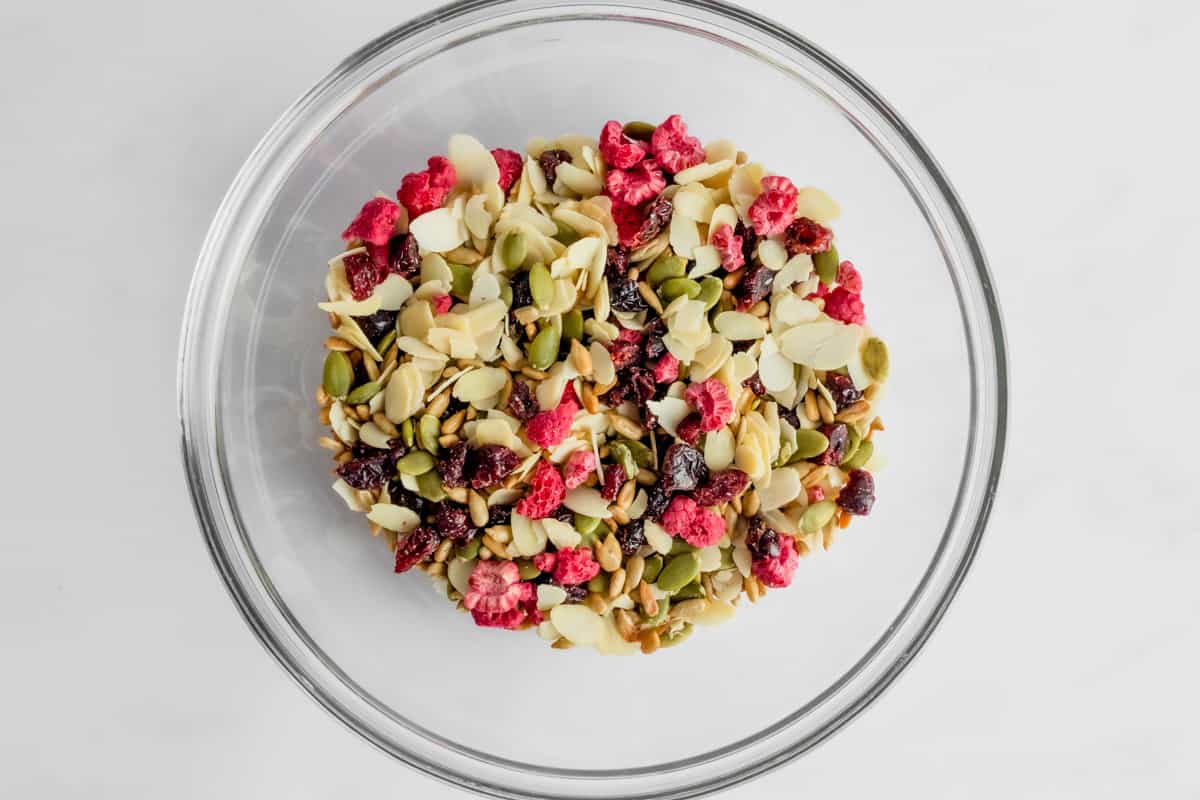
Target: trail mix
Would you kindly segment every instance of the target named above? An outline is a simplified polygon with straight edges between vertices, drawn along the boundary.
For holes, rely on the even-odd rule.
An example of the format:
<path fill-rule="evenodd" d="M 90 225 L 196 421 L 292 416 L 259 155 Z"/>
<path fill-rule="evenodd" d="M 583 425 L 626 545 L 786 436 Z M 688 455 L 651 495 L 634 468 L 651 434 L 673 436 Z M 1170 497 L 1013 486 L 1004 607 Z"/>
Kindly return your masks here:
<path fill-rule="evenodd" d="M 394 551 L 394 571 L 422 570 L 480 626 L 535 630 L 557 648 L 588 644 L 606 653 L 651 652 L 732 617 L 743 592 L 754 603 L 769 589 L 788 587 L 800 561 L 874 506 L 875 433 L 884 429 L 875 411 L 888 370 L 888 349 L 867 327 L 860 272 L 839 256 L 830 223 L 840 212 L 826 193 L 769 173 L 726 140 L 702 146 L 676 114 L 660 124 L 607 122 L 597 141 L 580 135 L 531 142 L 524 153 L 486 147 L 460 134 L 421 171 L 404 176 L 396 196 L 370 199 L 345 230 L 346 250 L 328 264 L 325 310 L 333 329 L 317 398 L 336 464 L 334 489 Z"/>

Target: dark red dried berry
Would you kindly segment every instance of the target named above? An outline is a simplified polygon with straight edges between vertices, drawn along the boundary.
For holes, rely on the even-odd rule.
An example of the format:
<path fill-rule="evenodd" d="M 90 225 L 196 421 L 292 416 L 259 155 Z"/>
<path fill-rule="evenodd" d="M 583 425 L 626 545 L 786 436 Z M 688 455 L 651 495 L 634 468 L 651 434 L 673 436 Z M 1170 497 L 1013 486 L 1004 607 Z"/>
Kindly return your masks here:
<path fill-rule="evenodd" d="M 856 402 L 862 398 L 862 392 L 856 388 L 852 380 L 849 376 L 833 372 L 828 372 L 823 382 L 835 402 L 838 411 Z"/>
<path fill-rule="evenodd" d="M 388 270 L 405 278 L 410 278 L 418 274 L 420 269 L 421 259 L 417 239 L 410 234 L 401 234 L 394 237 L 389 241 L 388 252 Z"/>
<path fill-rule="evenodd" d="M 622 370 L 640 361 L 642 357 L 642 351 L 640 345 L 634 342 L 615 340 L 607 346 L 615 370 Z"/>
<path fill-rule="evenodd" d="M 744 311 L 755 305 L 759 301 L 764 299 L 770 294 L 776 273 L 765 265 L 759 264 L 747 268 L 741 280 L 735 288 L 733 293 L 737 301 L 737 308 Z"/>
<path fill-rule="evenodd" d="M 512 309 L 516 309 L 531 305 L 533 302 L 528 272 L 520 272 L 511 278 L 510 283 L 510 287 L 512 291 Z"/>
<path fill-rule="evenodd" d="M 638 289 L 636 282 L 624 279 L 608 279 L 610 299 L 610 306 L 615 310 L 634 313 L 647 310 L 648 306 Z"/>
<path fill-rule="evenodd" d="M 467 508 L 451 501 L 444 501 L 438 505 L 436 515 L 436 527 L 441 534 L 460 543 L 468 541 L 472 535 L 472 527 Z"/>
<path fill-rule="evenodd" d="M 619 244 L 608 247 L 606 262 L 606 273 L 610 278 L 619 279 L 626 277 L 629 267 L 629 249 Z"/>
<path fill-rule="evenodd" d="M 762 519 L 755 517 L 749 522 L 746 540 L 746 544 L 751 553 L 753 560 L 778 557 L 781 551 L 781 546 L 778 533 L 774 530 L 768 527 Z"/>
<path fill-rule="evenodd" d="M 800 217 L 791 222 L 785 231 L 785 245 L 790 255 L 805 254 L 815 254 L 828 250 L 832 240 L 832 231 L 825 227 L 806 217 Z"/>
<path fill-rule="evenodd" d="M 557 508 L 550 516 L 564 523 L 572 525 L 574 524 L 574 512 L 572 511 L 564 505 Z"/>
<path fill-rule="evenodd" d="M 749 388 L 756 396 L 761 397 L 767 392 L 762 382 L 758 372 L 755 373 L 743 381 L 742 385 Z"/>
<path fill-rule="evenodd" d="M 431 556 L 441 542 L 443 537 L 433 528 L 429 526 L 420 526 L 409 533 L 403 540 L 398 543 L 395 553 L 394 572 L 399 573 L 404 572 Z"/>
<path fill-rule="evenodd" d="M 470 453 L 469 464 L 470 483 L 473 489 L 484 489 L 499 483 L 519 465 L 521 458 L 512 450 L 502 445 L 493 444 L 477 448 Z"/>
<path fill-rule="evenodd" d="M 569 604 L 582 602 L 586 597 L 588 593 L 586 584 L 569 585 L 553 584 L 561 587 L 566 593 L 566 599 L 562 602 Z"/>
<path fill-rule="evenodd" d="M 382 309 L 369 316 L 353 317 L 367 337 L 373 344 L 377 344 L 387 333 L 395 329 L 395 324 L 399 311 Z"/>
<path fill-rule="evenodd" d="M 467 486 L 467 479 L 465 475 L 466 464 L 469 450 L 468 445 L 464 442 L 460 442 L 439 454 L 437 461 L 437 470 L 444 484 L 452 488 L 463 487 Z"/>
<path fill-rule="evenodd" d="M 838 506 L 851 514 L 864 516 L 869 514 L 875 501 L 873 476 L 865 470 L 857 469 L 850 471 L 846 485 L 841 490 L 837 499 Z"/>
<path fill-rule="evenodd" d="M 829 444 L 824 453 L 817 457 L 817 463 L 827 465 L 837 465 L 841 463 L 849 446 L 849 436 L 847 427 L 843 422 L 822 426 L 820 430 L 827 437 Z"/>
<path fill-rule="evenodd" d="M 699 440 L 702 433 L 701 423 L 702 419 L 698 412 L 693 412 L 684 418 L 677 426 L 676 431 L 679 438 L 691 446 L 695 446 Z"/>
<path fill-rule="evenodd" d="M 343 464 L 337 468 L 337 474 L 351 486 L 356 489 L 364 490 L 377 488 L 383 485 L 393 474 L 395 470 L 395 457 L 391 451 L 377 451 L 377 454 L 354 459 Z"/>
<path fill-rule="evenodd" d="M 498 504 L 489 507 L 489 513 L 488 526 L 509 525 L 511 521 L 512 506 L 502 504 Z"/>
<path fill-rule="evenodd" d="M 739 221 L 735 227 L 734 234 L 742 239 L 742 247 L 745 264 L 751 264 L 755 255 L 759 239 L 757 234 L 752 226 L 746 226 L 743 222 Z"/>
<path fill-rule="evenodd" d="M 786 420 L 794 429 L 798 430 L 802 427 L 799 418 L 799 416 L 795 409 L 791 409 L 781 405 L 778 409 L 779 416 L 781 420 Z"/>
<path fill-rule="evenodd" d="M 364 300 L 372 295 L 374 287 L 386 276 L 380 276 L 376 263 L 367 252 L 358 252 L 346 256 L 342 259 L 353 298 L 359 301 Z"/>
<path fill-rule="evenodd" d="M 641 242 L 648 242 L 658 236 L 661 231 L 665 229 L 671 220 L 673 212 L 673 205 L 671 200 L 660 196 L 651 202 L 646 211 L 646 215 L 638 237 Z"/>
<path fill-rule="evenodd" d="M 647 507 L 644 518 L 655 520 L 659 520 L 667 507 L 669 503 L 670 497 L 659 484 L 654 484 L 649 489 L 647 493 L 648 497 Z"/>
<path fill-rule="evenodd" d="M 615 535 L 625 557 L 631 557 L 647 542 L 644 532 L 644 519 L 637 519 L 618 529 Z"/>
<path fill-rule="evenodd" d="M 647 360 L 657 360 L 668 351 L 662 338 L 668 331 L 666 324 L 660 317 L 655 317 L 646 324 L 642 331 L 644 339 L 644 350 Z"/>
<path fill-rule="evenodd" d="M 541 410 L 534 392 L 527 382 L 519 380 L 514 380 L 507 406 L 512 416 L 522 422 L 527 422 Z"/>
<path fill-rule="evenodd" d="M 670 446 L 665 453 L 659 481 L 665 492 L 689 492 L 697 488 L 708 476 L 708 470 L 703 455 L 698 449 L 682 443 L 675 443 Z"/>
<path fill-rule="evenodd" d="M 604 479 L 601 494 L 604 499 L 610 502 L 614 501 L 627 478 L 624 468 L 619 464 L 609 464 L 604 466 Z"/>
<path fill-rule="evenodd" d="M 556 178 L 556 171 L 559 164 L 564 163 L 572 163 L 572 157 L 569 152 L 561 149 L 551 149 L 543 152 L 538 158 L 538 162 L 546 179 L 547 184 L 552 188 Z"/>
<path fill-rule="evenodd" d="M 707 481 L 695 491 L 692 497 L 698 506 L 715 506 L 729 501 L 743 492 L 749 484 L 749 476 L 743 471 L 736 469 L 729 469 L 711 473 Z"/>
<path fill-rule="evenodd" d="M 415 493 L 404 488 L 399 478 L 395 477 L 388 481 L 388 495 L 391 503 L 405 507 L 413 511 L 419 516 L 423 518 L 426 512 L 431 506 L 429 502 Z"/>

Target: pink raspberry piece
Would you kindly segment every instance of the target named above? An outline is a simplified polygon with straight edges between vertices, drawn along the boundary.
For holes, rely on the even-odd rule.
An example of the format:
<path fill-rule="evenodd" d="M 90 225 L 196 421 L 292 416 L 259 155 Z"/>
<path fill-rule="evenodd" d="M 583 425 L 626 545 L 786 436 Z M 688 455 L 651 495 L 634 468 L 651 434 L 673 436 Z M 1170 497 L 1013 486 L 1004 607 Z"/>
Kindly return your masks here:
<path fill-rule="evenodd" d="M 606 193 L 615 200 L 633 206 L 638 206 L 655 197 L 666 188 L 666 181 L 660 167 L 651 161 L 643 161 L 628 169 L 611 169 L 606 176 Z"/>
<path fill-rule="evenodd" d="M 679 362 L 677 358 L 668 352 L 662 355 L 654 365 L 653 370 L 653 375 L 655 383 L 670 383 L 678 379 L 679 373 Z"/>
<path fill-rule="evenodd" d="M 410 219 L 414 219 L 427 212 L 441 207 L 457 179 L 455 169 L 449 160 L 441 156 L 434 156 L 427 161 L 428 167 L 425 171 L 408 174 L 404 176 L 397 194 L 399 200 L 409 212 Z"/>
<path fill-rule="evenodd" d="M 530 519 L 541 519 L 551 515 L 561 505 L 566 493 L 566 488 L 561 475 L 556 467 L 547 460 L 542 460 L 538 464 L 530 483 L 530 490 L 515 507 L 516 512 Z"/>
<path fill-rule="evenodd" d="M 519 179 L 523 170 L 524 159 L 520 154 L 512 150 L 501 148 L 495 148 L 491 153 L 499 168 L 499 186 L 506 195 Z"/>
<path fill-rule="evenodd" d="M 596 468 L 596 459 L 594 453 L 587 449 L 580 449 L 571 453 L 563 466 L 564 482 L 565 486 L 568 490 L 583 485 L 589 476 Z"/>
<path fill-rule="evenodd" d="M 751 206 L 748 213 L 756 233 L 760 236 L 765 236 L 784 233 L 795 217 L 799 192 L 789 179 L 781 176 L 766 176 L 761 181 L 762 191 Z"/>
<path fill-rule="evenodd" d="M 766 586 L 772 588 L 784 588 L 790 584 L 799 562 L 799 556 L 793 538 L 787 535 L 779 535 L 780 551 L 779 555 L 758 559 L 752 562 L 752 573 Z"/>
<path fill-rule="evenodd" d="M 681 538 L 694 547 L 701 548 L 716 544 L 725 535 L 725 526 L 723 518 L 712 510 L 699 507 L 694 500 L 684 494 L 678 494 L 670 502 L 661 519 L 662 527 L 673 535 Z"/>
<path fill-rule="evenodd" d="M 580 406 L 572 384 L 568 382 L 557 408 L 539 412 L 526 423 L 526 435 L 528 439 L 543 448 L 551 448 L 562 442 L 569 433 L 574 417 Z"/>
<path fill-rule="evenodd" d="M 840 263 L 838 272 L 836 278 L 837 283 L 848 291 L 857 294 L 861 294 L 863 287 L 862 277 L 851 261 L 845 260 Z"/>
<path fill-rule="evenodd" d="M 856 324 L 860 325 L 866 322 L 865 308 L 861 297 L 841 286 L 837 286 L 825 298 L 825 312 L 828 316 L 848 324 Z"/>
<path fill-rule="evenodd" d="M 703 162 L 706 154 L 698 138 L 687 135 L 687 127 L 680 115 L 676 114 L 669 117 L 657 127 L 651 138 L 651 150 L 658 163 L 665 169 L 673 174 Z"/>
<path fill-rule="evenodd" d="M 453 298 L 448 294 L 438 294 L 431 296 L 430 301 L 435 315 L 442 315 L 447 313 L 453 305 Z"/>
<path fill-rule="evenodd" d="M 393 234 L 395 224 L 400 214 L 400 207 L 389 198 L 373 198 L 363 205 L 359 213 L 342 234 L 343 240 L 358 239 L 367 243 L 379 246 L 386 245 Z"/>
<path fill-rule="evenodd" d="M 555 567 L 557 556 L 554 552 L 544 551 L 532 557 L 532 564 L 541 572 L 549 574 L 553 572 Z"/>
<path fill-rule="evenodd" d="M 586 546 L 585 547 L 567 548 L 558 551 L 556 564 L 553 577 L 556 583 L 565 586 L 582 584 L 599 574 L 600 566 L 593 558 L 592 550 Z"/>
<path fill-rule="evenodd" d="M 807 489 L 807 496 L 809 504 L 820 502 L 825 499 L 825 492 L 823 487 L 819 486 L 814 486 Z"/>
<path fill-rule="evenodd" d="M 723 267 L 727 270 L 735 270 L 743 266 L 745 262 L 743 250 L 743 237 L 735 235 L 733 228 L 728 224 L 723 224 L 717 228 L 712 237 L 712 244 L 719 252 Z"/>
<path fill-rule="evenodd" d="M 624 135 L 622 126 L 617 120 L 610 120 L 604 126 L 599 138 L 599 147 L 601 154 L 609 166 L 618 169 L 627 169 L 637 164 L 647 157 L 648 149 L 645 143 L 629 139 Z"/>
<path fill-rule="evenodd" d="M 514 562 L 494 559 L 486 561 L 482 560 L 477 562 L 469 578 L 470 590 L 464 598 L 464 605 L 469 610 L 478 610 L 489 613 L 506 612 L 516 608 L 521 598 L 521 593 L 519 569 Z"/>
<path fill-rule="evenodd" d="M 723 383 L 715 378 L 710 378 L 704 382 L 690 385 L 685 393 L 685 400 L 699 411 L 701 416 L 700 424 L 702 431 L 709 432 L 718 430 L 728 422 L 733 412 L 733 404 Z"/>

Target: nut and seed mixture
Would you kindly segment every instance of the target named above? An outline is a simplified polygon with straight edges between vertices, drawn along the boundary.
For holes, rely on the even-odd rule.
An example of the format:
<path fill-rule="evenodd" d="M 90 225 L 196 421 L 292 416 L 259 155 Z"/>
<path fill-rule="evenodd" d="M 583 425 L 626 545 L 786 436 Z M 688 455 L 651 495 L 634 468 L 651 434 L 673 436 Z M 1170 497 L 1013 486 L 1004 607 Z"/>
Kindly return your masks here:
<path fill-rule="evenodd" d="M 535 630 L 558 649 L 587 644 L 605 653 L 652 652 L 732 617 L 743 593 L 752 602 L 791 583 L 801 557 L 830 546 L 837 534 L 874 505 L 875 434 L 884 428 L 876 412 L 888 370 L 888 350 L 866 325 L 862 278 L 851 261 L 840 260 L 831 224 L 840 210 L 826 193 L 769 173 L 726 140 L 701 145 L 677 114 L 660 124 L 607 122 L 597 140 L 577 135 L 531 142 L 524 155 L 457 134 L 425 170 L 404 176 L 396 198 L 371 198 L 343 233 L 346 250 L 328 264 L 325 311 L 332 327 L 317 402 L 329 433 L 318 441 L 336 461 L 334 490 L 393 549 L 395 572 L 420 569 L 480 626 Z"/>

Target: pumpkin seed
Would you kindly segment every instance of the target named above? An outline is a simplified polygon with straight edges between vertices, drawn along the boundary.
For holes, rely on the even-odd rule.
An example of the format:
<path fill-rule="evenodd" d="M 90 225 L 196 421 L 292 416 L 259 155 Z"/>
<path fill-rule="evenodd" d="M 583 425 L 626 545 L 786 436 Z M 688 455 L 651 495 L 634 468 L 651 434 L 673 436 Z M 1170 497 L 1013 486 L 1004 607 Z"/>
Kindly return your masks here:
<path fill-rule="evenodd" d="M 436 454 L 439 449 L 438 439 L 440 435 L 440 425 L 438 419 L 430 414 L 426 414 L 421 417 L 418 425 L 417 436 L 420 446 L 425 450 L 432 454 Z"/>
<path fill-rule="evenodd" d="M 683 627 L 675 633 L 661 637 L 660 648 L 671 647 L 679 644 L 691 636 L 695 628 L 691 623 L 685 623 Z"/>
<path fill-rule="evenodd" d="M 673 601 L 680 601 L 704 597 L 704 593 L 698 578 L 684 586 L 672 595 Z"/>
<path fill-rule="evenodd" d="M 452 274 L 452 281 L 451 294 L 461 301 L 466 302 L 469 300 L 470 293 L 473 283 L 473 270 L 468 266 L 456 263 L 450 262 L 448 264 Z"/>
<path fill-rule="evenodd" d="M 618 441 L 629 449 L 638 467 L 647 468 L 651 467 L 655 465 L 655 460 L 653 452 L 649 447 L 639 441 L 623 438 Z M 628 477 L 634 477 L 631 473 Z"/>
<path fill-rule="evenodd" d="M 704 277 L 700 282 L 700 294 L 695 298 L 704 303 L 704 310 L 708 311 L 715 307 L 720 299 L 723 291 L 722 281 L 714 276 L 710 275 Z"/>
<path fill-rule="evenodd" d="M 631 139 L 642 141 L 650 141 L 657 127 L 650 123 L 642 121 L 629 121 L 623 128 L 624 134 Z"/>
<path fill-rule="evenodd" d="M 346 353 L 338 351 L 330 351 L 325 359 L 323 371 L 323 387 L 329 396 L 339 399 L 345 398 L 352 384 L 354 375 L 353 365 Z"/>
<path fill-rule="evenodd" d="M 691 552 L 674 555 L 666 564 L 661 571 L 656 582 L 659 589 L 673 594 L 680 590 L 698 577 L 700 570 L 700 560 L 698 554 Z"/>
<path fill-rule="evenodd" d="M 387 332 L 376 346 L 377 352 L 387 355 L 386 354 L 388 350 L 394 342 L 397 335 L 395 327 Z"/>
<path fill-rule="evenodd" d="M 352 405 L 356 405 L 366 403 L 379 392 L 382 388 L 378 381 L 370 381 L 353 389 L 346 397 L 346 402 Z"/>
<path fill-rule="evenodd" d="M 518 566 L 520 576 L 522 580 L 530 580 L 538 576 L 542 572 L 530 561 L 522 559 L 516 562 Z"/>
<path fill-rule="evenodd" d="M 645 279 L 652 287 L 656 287 L 668 280 L 674 278 L 683 278 L 686 274 L 687 261 L 681 257 L 673 255 L 668 252 L 659 257 L 652 265 L 645 275 Z"/>
<path fill-rule="evenodd" d="M 887 348 L 884 342 L 876 337 L 871 337 L 866 343 L 861 354 L 861 359 L 864 369 L 872 380 L 883 383 L 887 379 L 889 370 L 889 357 Z"/>
<path fill-rule="evenodd" d="M 533 369 L 544 370 L 554 363 L 557 358 L 561 341 L 560 332 L 552 325 L 547 325 L 532 341 L 528 347 L 527 358 Z"/>
<path fill-rule="evenodd" d="M 831 245 L 828 250 L 812 255 L 815 270 L 822 284 L 829 286 L 836 280 L 839 264 L 837 248 Z"/>
<path fill-rule="evenodd" d="M 477 558 L 481 545 L 481 537 L 473 537 L 470 541 L 459 547 L 456 554 L 459 559 L 466 560 L 471 560 Z"/>
<path fill-rule="evenodd" d="M 508 233 L 500 249 L 500 261 L 507 270 L 515 270 L 521 267 L 528 253 L 526 237 L 523 231 L 518 230 Z"/>
<path fill-rule="evenodd" d="M 413 448 L 415 439 L 414 430 L 414 426 L 411 417 L 404 420 L 401 426 L 401 438 L 406 447 Z"/>
<path fill-rule="evenodd" d="M 869 440 L 863 440 L 854 454 L 849 458 L 844 460 L 840 466 L 845 470 L 859 469 L 865 465 L 873 456 L 874 446 L 873 442 Z"/>
<path fill-rule="evenodd" d="M 436 471 L 431 469 L 423 474 L 417 476 L 418 494 L 423 498 L 431 502 L 441 502 L 446 498 L 446 494 L 442 487 L 441 477 Z"/>
<path fill-rule="evenodd" d="M 637 474 L 638 470 L 638 466 L 628 446 L 620 442 L 612 442 L 609 446 L 609 453 L 613 460 L 623 468 L 627 479 L 632 476 Z"/>
<path fill-rule="evenodd" d="M 691 553 L 696 551 L 698 549 L 681 539 L 677 538 L 672 541 L 670 555 L 675 555 L 683 553 Z"/>
<path fill-rule="evenodd" d="M 544 311 L 549 308 L 554 299 L 555 291 L 555 285 L 549 271 L 543 263 L 539 262 L 533 265 L 529 271 L 529 286 L 534 305 L 540 310 Z"/>
<path fill-rule="evenodd" d="M 700 286 L 698 282 L 687 278 L 672 278 L 665 281 L 659 288 L 659 294 L 665 306 L 680 296 L 686 296 L 690 299 L 695 299 L 700 293 Z"/>
<path fill-rule="evenodd" d="M 586 536 L 595 533 L 598 528 L 602 526 L 602 520 L 598 518 L 576 513 L 574 516 L 574 527 L 581 535 Z"/>
<path fill-rule="evenodd" d="M 589 592 L 593 592 L 601 594 L 607 593 L 609 581 L 609 574 L 605 572 L 601 571 L 594 577 L 588 581 L 587 586 Z"/>
<path fill-rule="evenodd" d="M 848 442 L 847 447 L 841 461 L 842 468 L 845 468 L 844 464 L 852 458 L 860 446 L 862 441 L 862 436 L 854 425 L 847 425 Z"/>
<path fill-rule="evenodd" d="M 435 463 L 432 455 L 427 452 L 419 450 L 415 450 L 408 453 L 396 462 L 396 468 L 399 473 L 417 476 L 421 476 L 431 471 Z"/>
<path fill-rule="evenodd" d="M 511 309 L 513 302 L 513 297 L 511 285 L 504 283 L 501 287 L 500 294 L 500 298 L 507 307 Z"/>
<path fill-rule="evenodd" d="M 582 340 L 583 334 L 583 321 L 582 312 L 578 309 L 574 309 L 563 315 L 562 322 L 562 336 L 572 340 Z"/>
<path fill-rule="evenodd" d="M 569 246 L 581 238 L 579 233 L 573 228 L 560 220 L 554 220 L 556 227 L 556 232 L 553 238 L 563 244 Z"/>
<path fill-rule="evenodd" d="M 657 553 L 644 559 L 643 580 L 648 583 L 654 583 L 658 577 L 663 567 L 663 557 Z"/>
<path fill-rule="evenodd" d="M 792 459 L 806 459 L 815 457 L 820 455 L 828 449 L 829 443 L 828 438 L 818 430 L 802 429 L 796 431 L 796 448 L 792 455 Z"/>
<path fill-rule="evenodd" d="M 726 569 L 735 566 L 732 556 L 732 548 L 724 548 L 720 550 L 720 569 Z"/>
<path fill-rule="evenodd" d="M 801 529 L 806 533 L 813 533 L 824 527 L 833 517 L 837 508 L 835 502 L 831 500 L 825 500 L 809 506 L 802 515 L 800 521 Z"/>

